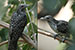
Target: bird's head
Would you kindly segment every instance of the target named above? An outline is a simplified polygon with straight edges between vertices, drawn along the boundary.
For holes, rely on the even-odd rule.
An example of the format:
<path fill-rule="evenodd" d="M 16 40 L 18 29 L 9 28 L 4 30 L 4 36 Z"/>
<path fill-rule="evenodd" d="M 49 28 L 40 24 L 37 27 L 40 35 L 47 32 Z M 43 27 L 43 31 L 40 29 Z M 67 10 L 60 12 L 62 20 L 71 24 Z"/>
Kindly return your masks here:
<path fill-rule="evenodd" d="M 40 19 L 44 20 L 49 21 L 53 19 L 54 18 L 50 15 L 47 15 L 42 18 Z"/>
<path fill-rule="evenodd" d="M 29 6 L 30 5 L 25 4 L 21 4 L 18 6 L 18 10 L 16 11 L 25 11 L 25 8 Z"/>

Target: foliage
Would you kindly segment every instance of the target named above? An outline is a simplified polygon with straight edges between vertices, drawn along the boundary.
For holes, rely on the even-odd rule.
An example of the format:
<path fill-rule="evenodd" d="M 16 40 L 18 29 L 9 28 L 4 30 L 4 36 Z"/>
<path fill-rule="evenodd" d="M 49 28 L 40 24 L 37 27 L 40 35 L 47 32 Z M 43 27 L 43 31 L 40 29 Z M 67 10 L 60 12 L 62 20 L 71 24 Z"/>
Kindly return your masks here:
<path fill-rule="evenodd" d="M 1 38 L 0 42 L 3 41 L 7 40 L 8 38 L 8 29 L 4 28 L 3 27 L 0 31 L 0 36 Z"/>
<path fill-rule="evenodd" d="M 68 0 L 60 0 L 63 6 L 65 6 Z"/>
<path fill-rule="evenodd" d="M 29 10 L 33 7 L 36 2 L 36 0 L 25 0 L 27 1 L 23 0 L 0 0 L 0 20 L 4 21 L 5 22 L 10 23 L 10 20 L 12 15 L 14 11 L 16 11 L 17 8 L 19 4 L 24 4 L 24 1 L 31 6 L 28 7 Z M 0 26 L 0 42 L 2 42 L 8 40 L 8 36 L 9 30 L 6 28 L 4 28 Z M 25 29 L 24 33 L 26 33 L 29 35 L 30 33 L 30 37 L 34 34 L 32 28 L 29 18 L 27 13 L 28 22 L 27 20 L 27 23 L 30 23 L 30 25 L 25 27 Z M 35 48 L 34 48 L 30 45 L 26 43 L 23 44 L 27 44 L 21 47 L 23 48 L 21 49 L 26 50 L 35 50 Z M 0 50 L 7 50 L 8 46 L 6 43 L 4 46 L 3 44 L 0 48 Z M 35 24 L 37 21 L 35 23 L 33 22 L 31 23 L 33 23 L 34 31 L 36 34 L 37 32 L 37 28 L 36 24 Z M 30 12 L 29 12 L 31 17 L 32 22 L 33 21 L 32 18 L 33 19 L 34 18 L 32 13 Z M 24 43 L 22 43 L 18 44 L 20 45 Z M 29 31 L 27 32 L 26 30 L 27 30 Z M 19 46 L 18 49 L 20 48 Z M 5 5 L 6 5 L 6 6 L 5 7 Z M 27 27 L 28 27 L 29 28 L 27 28 Z M 33 37 L 32 36 L 32 38 L 33 38 Z"/>
<path fill-rule="evenodd" d="M 72 6 L 72 9 L 74 13 L 74 17 L 75 15 L 75 1 Z"/>
<path fill-rule="evenodd" d="M 75 43 L 75 18 L 72 18 L 69 22 L 70 29 L 70 33 L 71 33 L 73 37 L 72 38 Z"/>

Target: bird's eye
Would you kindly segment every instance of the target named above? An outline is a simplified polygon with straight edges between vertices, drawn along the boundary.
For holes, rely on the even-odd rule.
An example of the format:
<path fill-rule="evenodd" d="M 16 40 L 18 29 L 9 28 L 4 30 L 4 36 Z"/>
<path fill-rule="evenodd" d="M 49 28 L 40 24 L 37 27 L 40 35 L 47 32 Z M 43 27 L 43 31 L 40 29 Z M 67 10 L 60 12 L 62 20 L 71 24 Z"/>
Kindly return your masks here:
<path fill-rule="evenodd" d="M 20 6 L 23 7 L 25 6 Z"/>
<path fill-rule="evenodd" d="M 49 19 L 48 16 L 47 19 Z"/>

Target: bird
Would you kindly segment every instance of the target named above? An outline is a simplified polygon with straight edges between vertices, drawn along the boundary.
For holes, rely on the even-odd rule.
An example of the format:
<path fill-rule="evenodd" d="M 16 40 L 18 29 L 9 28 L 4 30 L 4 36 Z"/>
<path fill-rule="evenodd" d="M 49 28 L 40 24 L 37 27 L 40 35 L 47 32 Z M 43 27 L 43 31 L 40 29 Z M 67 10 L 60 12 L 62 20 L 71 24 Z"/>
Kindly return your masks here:
<path fill-rule="evenodd" d="M 70 36 L 69 29 L 69 25 L 67 21 L 62 20 L 58 20 L 54 19 L 51 15 L 47 15 L 44 17 L 40 19 L 48 21 L 48 23 L 53 30 L 59 34 L 57 34 L 53 37 L 56 38 L 56 36 L 60 35 L 61 36 L 65 36 L 64 40 L 61 41 L 67 40 Z"/>
<path fill-rule="evenodd" d="M 8 50 L 17 50 L 17 42 L 19 38 L 20 37 L 21 37 L 24 29 L 27 24 L 27 18 L 25 10 L 26 6 L 27 7 L 29 6 L 26 4 L 20 4 L 17 9 L 12 15 L 10 23 L 9 32 L 8 47 Z"/>
<path fill-rule="evenodd" d="M 54 17 L 57 13 L 58 15 L 58 13 L 62 7 L 63 5 L 61 1 L 57 0 L 40 0 L 38 1 L 37 10 L 37 15 L 39 20 L 42 16 L 43 17 L 47 15 L 50 15 Z M 66 0 L 65 4 L 67 2 Z"/>

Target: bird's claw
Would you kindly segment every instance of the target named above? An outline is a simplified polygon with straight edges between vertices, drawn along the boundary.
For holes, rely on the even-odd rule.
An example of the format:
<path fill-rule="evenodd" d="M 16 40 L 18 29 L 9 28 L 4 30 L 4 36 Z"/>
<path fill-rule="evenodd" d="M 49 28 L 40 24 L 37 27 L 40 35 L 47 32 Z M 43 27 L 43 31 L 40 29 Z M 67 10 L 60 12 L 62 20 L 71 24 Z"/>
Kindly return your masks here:
<path fill-rule="evenodd" d="M 61 41 L 64 43 L 66 39 L 67 38 L 63 38 Z"/>
<path fill-rule="evenodd" d="M 61 42 L 62 41 L 64 44 L 65 40 L 69 40 L 66 38 L 62 38 Z"/>
<path fill-rule="evenodd" d="M 56 38 L 57 37 L 60 35 L 56 34 L 55 34 L 54 37 L 55 40 Z"/>
<path fill-rule="evenodd" d="M 69 39 L 65 37 L 66 38 L 62 37 L 60 38 L 62 38 L 61 41 L 62 42 L 64 43 L 66 39 L 67 40 Z M 54 37 L 55 40 L 57 38 L 55 37 L 60 37 L 60 34 L 55 34 Z"/>

